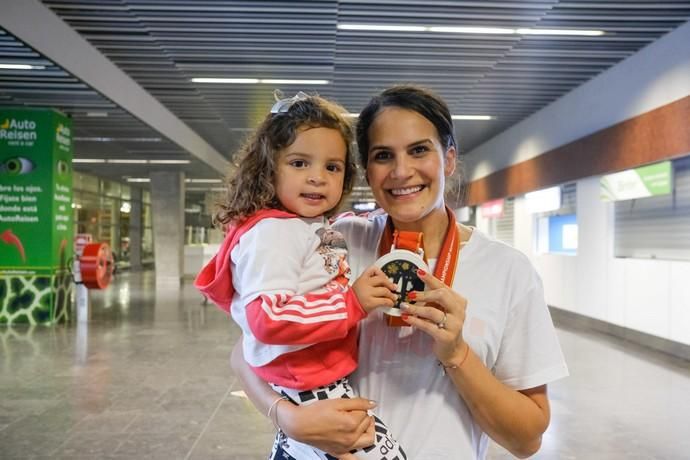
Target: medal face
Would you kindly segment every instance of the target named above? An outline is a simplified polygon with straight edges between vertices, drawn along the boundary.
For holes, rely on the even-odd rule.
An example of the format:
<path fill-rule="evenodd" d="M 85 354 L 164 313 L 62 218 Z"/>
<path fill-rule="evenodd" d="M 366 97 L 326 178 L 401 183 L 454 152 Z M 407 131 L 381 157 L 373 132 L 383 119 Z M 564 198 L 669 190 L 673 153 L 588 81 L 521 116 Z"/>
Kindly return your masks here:
<path fill-rule="evenodd" d="M 422 258 L 416 253 L 407 250 L 399 249 L 395 249 L 376 260 L 375 265 L 379 267 L 397 287 L 396 293 L 400 296 L 394 307 L 384 310 L 386 314 L 396 316 L 401 316 L 400 303 L 406 300 L 408 292 L 415 291 L 424 291 L 425 287 L 424 283 L 417 276 L 416 271 L 419 269 L 429 272 L 428 267 Z"/>

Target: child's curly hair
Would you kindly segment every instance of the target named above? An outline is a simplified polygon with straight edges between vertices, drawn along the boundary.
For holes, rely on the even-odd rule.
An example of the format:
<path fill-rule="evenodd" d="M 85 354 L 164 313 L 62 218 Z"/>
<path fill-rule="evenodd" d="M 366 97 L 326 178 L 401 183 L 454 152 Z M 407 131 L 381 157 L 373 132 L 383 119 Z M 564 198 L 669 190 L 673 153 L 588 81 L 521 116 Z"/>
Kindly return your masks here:
<path fill-rule="evenodd" d="M 227 192 L 212 221 L 217 225 L 234 224 L 264 208 L 283 209 L 277 198 L 274 187 L 277 159 L 280 151 L 295 142 L 299 128 L 329 128 L 338 130 L 342 136 L 346 146 L 345 170 L 342 196 L 337 206 L 326 214 L 330 216 L 334 213 L 352 189 L 356 168 L 353 157 L 353 132 L 351 124 L 345 115 L 346 110 L 339 105 L 316 95 L 308 96 L 301 94 L 305 97 L 297 98 L 288 108 L 268 115 L 236 154 L 239 162 L 235 171 L 231 172 L 227 178 Z"/>

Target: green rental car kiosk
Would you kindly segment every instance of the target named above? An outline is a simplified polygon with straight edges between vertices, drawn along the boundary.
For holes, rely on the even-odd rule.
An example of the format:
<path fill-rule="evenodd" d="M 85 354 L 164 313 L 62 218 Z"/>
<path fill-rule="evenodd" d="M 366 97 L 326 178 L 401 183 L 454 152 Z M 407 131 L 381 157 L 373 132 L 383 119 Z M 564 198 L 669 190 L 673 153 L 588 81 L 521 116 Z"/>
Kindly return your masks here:
<path fill-rule="evenodd" d="M 70 267 L 73 250 L 72 171 L 72 149 L 71 120 L 59 112 L 49 109 L 0 108 L 0 324 L 26 323 L 31 324 L 53 324 L 68 319 L 72 287 Z"/>

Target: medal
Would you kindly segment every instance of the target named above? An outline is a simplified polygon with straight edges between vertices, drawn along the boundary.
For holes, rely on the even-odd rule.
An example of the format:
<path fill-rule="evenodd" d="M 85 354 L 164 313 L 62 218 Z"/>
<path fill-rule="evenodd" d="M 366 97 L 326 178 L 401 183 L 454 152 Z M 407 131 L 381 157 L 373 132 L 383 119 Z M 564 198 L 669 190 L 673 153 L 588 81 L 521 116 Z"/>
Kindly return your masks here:
<path fill-rule="evenodd" d="M 375 263 L 388 277 L 397 286 L 396 293 L 400 296 L 394 306 L 385 310 L 384 313 L 391 316 L 400 317 L 401 315 L 400 303 L 407 300 L 407 293 L 413 291 L 423 291 L 425 287 L 424 283 L 417 277 L 417 270 L 421 269 L 428 272 L 429 269 L 421 254 L 404 249 L 393 248 L 390 252 L 378 259 Z"/>
<path fill-rule="evenodd" d="M 430 273 L 425 257 L 423 247 L 423 234 L 419 232 L 400 231 L 394 230 L 392 221 L 389 216 L 385 228 L 380 240 L 378 252 L 379 258 L 375 263 L 397 286 L 396 293 L 400 296 L 395 306 L 386 310 L 385 315 L 387 325 L 395 327 L 408 326 L 401 318 L 400 303 L 404 301 L 411 303 L 406 298 L 408 292 L 425 290 L 425 284 L 417 277 L 416 270 L 421 269 Z M 448 227 L 433 275 L 448 286 L 452 286 L 456 268 L 460 246 L 460 232 L 453 212 L 446 206 L 446 212 L 449 219 Z"/>

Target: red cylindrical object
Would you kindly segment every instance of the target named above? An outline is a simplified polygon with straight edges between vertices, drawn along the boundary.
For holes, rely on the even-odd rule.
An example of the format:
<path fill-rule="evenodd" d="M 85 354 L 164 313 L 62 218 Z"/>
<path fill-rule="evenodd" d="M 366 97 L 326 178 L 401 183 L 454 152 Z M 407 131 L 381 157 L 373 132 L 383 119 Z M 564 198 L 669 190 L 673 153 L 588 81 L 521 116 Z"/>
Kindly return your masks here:
<path fill-rule="evenodd" d="M 83 284 L 90 289 L 103 289 L 107 287 L 112 280 L 114 263 L 113 256 L 110 248 L 107 243 L 90 243 L 85 245 L 80 260 L 80 269 Z"/>

